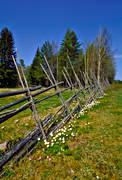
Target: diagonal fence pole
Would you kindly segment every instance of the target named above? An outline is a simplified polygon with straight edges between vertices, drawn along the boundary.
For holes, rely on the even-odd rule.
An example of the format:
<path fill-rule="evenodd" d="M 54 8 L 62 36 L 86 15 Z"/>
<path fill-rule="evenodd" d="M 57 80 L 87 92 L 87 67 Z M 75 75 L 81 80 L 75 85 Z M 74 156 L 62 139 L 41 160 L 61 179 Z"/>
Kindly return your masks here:
<path fill-rule="evenodd" d="M 61 101 L 62 105 L 55 113 L 51 118 L 51 120 L 64 108 L 65 111 L 65 107 L 66 109 L 64 102 L 63 104 L 61 97 L 60 99 L 60 95 L 59 97 L 60 101 Z M 47 72 L 42 64 L 40 63 L 41 66 L 48 79 L 51 83 L 53 86 L 54 84 Z M 53 121 L 49 126 L 49 129 L 57 120 L 57 119 Z M 56 87 L 55 90 L 57 90 Z M 59 90 L 58 93 L 59 94 Z"/>
<path fill-rule="evenodd" d="M 101 96 L 104 94 L 103 90 L 102 89 L 96 78 L 95 74 L 92 72 L 91 71 L 91 75 L 93 79 L 95 84 L 98 88 Z"/>
<path fill-rule="evenodd" d="M 51 119 L 53 119 L 56 115 L 56 114 L 62 110 L 63 107 L 65 112 L 65 110 L 68 106 L 67 104 L 64 103 L 63 102 L 61 98 L 60 97 L 59 95 L 60 102 L 61 100 L 62 105 L 59 109 L 59 111 L 58 109 L 54 115 L 53 115 Z M 51 83 L 52 84 L 54 84 L 50 77 L 45 69 L 42 64 L 40 64 L 44 72 Z M 57 117 L 49 126 L 49 129 L 56 121 L 57 123 Z M 61 92 L 59 90 L 61 89 L 58 90 L 57 86 L 55 89 L 56 91 L 57 89 L 59 94 Z M 72 88 L 72 85 L 71 87 L 69 82 L 68 81 L 69 87 L 70 88 Z M 62 114 L 61 112 L 59 116 L 63 115 Z M 50 66 L 48 64 L 48 70 Z M 54 82 L 56 82 L 54 79 L 56 78 L 53 78 Z M 72 114 L 68 114 L 71 116 L 72 118 Z M 65 117 L 64 120 L 61 121 L 65 121 Z M 51 70 L 49 71 L 53 72 Z M 67 105 L 67 107 L 65 106 Z M 46 58 L 46 57 L 45 56 L 45 58 Z M 47 63 L 46 62 L 46 64 L 47 64 Z M 50 72 L 50 74 L 51 74 L 51 73 Z M 53 74 L 54 73 L 52 73 L 52 74 Z M 69 101 L 70 101 L 70 100 L 69 99 Z M 66 115 L 66 117 L 67 117 L 67 116 Z"/>
<path fill-rule="evenodd" d="M 49 81 L 51 82 L 52 86 L 54 86 L 54 84 L 47 72 L 41 63 L 40 62 L 41 67 L 46 75 Z"/>
<path fill-rule="evenodd" d="M 54 85 L 54 84 L 47 72 L 41 63 L 40 64 L 40 65 L 46 75 L 48 79 L 52 85 L 53 87 Z M 55 117 L 58 112 L 60 112 L 60 110 L 64 107 L 65 109 L 65 106 L 60 97 L 59 98 L 62 104 L 61 108 L 57 111 L 56 112 L 52 117 L 51 120 Z M 56 91 L 56 88 L 55 89 Z"/>
<path fill-rule="evenodd" d="M 13 60 L 18 74 L 19 79 L 23 89 L 25 90 L 25 87 L 22 79 L 17 65 L 15 59 L 13 55 L 12 56 Z M 30 107 L 30 108 L 32 112 L 32 113 L 36 126 L 38 126 L 36 119 L 34 115 L 33 109 Z M 27 97 L 27 92 L 26 95 Z"/>
<path fill-rule="evenodd" d="M 23 89 L 25 90 L 25 87 L 20 74 L 18 67 L 15 60 L 14 56 L 12 54 L 12 58 L 16 68 L 18 75 L 19 79 Z"/>
<path fill-rule="evenodd" d="M 45 56 L 44 57 L 45 61 L 48 67 L 50 73 L 52 77 L 52 79 L 53 79 L 56 86 L 56 88 L 58 91 L 61 98 L 62 102 L 65 106 L 67 109 L 67 110 L 71 117 L 72 117 L 72 115 L 67 105 L 67 104 L 64 99 L 61 92 L 59 87 L 58 86 L 55 78 L 53 74 L 49 64 Z"/>
<path fill-rule="evenodd" d="M 67 75 L 68 78 L 72 87 L 74 87 L 74 86 L 68 72 L 66 68 L 64 67 L 65 72 L 64 75 L 66 76 Z M 77 92 L 75 92 L 74 88 L 73 90 L 73 94 L 76 95 L 77 98 L 80 104 L 81 105 L 82 105 L 81 102 L 80 98 L 78 97 Z M 66 75 L 65 74 L 66 72 Z"/>
<path fill-rule="evenodd" d="M 86 71 L 86 75 L 88 79 L 90 85 L 93 86 L 92 82 L 89 76 L 88 77 L 88 73 Z"/>
<path fill-rule="evenodd" d="M 64 71 L 62 69 L 62 72 L 64 76 L 64 78 L 65 78 L 68 85 L 68 86 L 72 86 L 71 85 L 67 77 L 66 76 Z"/>
<path fill-rule="evenodd" d="M 81 89 L 83 96 L 83 97 L 85 101 L 85 96 L 86 96 L 84 92 L 84 89 L 77 75 L 71 62 L 69 57 L 68 55 L 68 59 L 73 72 L 75 76 L 76 80 L 78 83 L 80 89 Z"/>
<path fill-rule="evenodd" d="M 79 98 L 78 94 L 83 91 L 81 89 L 77 91 L 77 92 L 73 89 L 74 91 L 73 90 L 74 93 L 74 97 L 75 95 L 80 102 L 83 100 Z M 65 72 L 72 86 L 74 89 L 75 87 L 73 84 L 69 74 L 66 68 L 64 67 Z"/>
<path fill-rule="evenodd" d="M 66 80 L 67 84 L 71 87 L 72 87 L 73 90 L 73 84 L 71 84 L 71 81 L 70 83 L 64 71 L 62 69 L 62 72 L 64 76 L 64 77 Z M 77 99 L 78 98 L 77 94 L 73 91 L 73 95 L 76 95 Z"/>
<path fill-rule="evenodd" d="M 96 95 L 98 88 L 99 87 L 95 87 L 93 91 L 90 95 L 91 96 L 87 98 L 85 102 L 85 103 L 82 108 L 83 108 L 93 101 L 95 95 Z M 77 105 L 79 104 L 77 104 L 74 109 L 74 112 L 77 108 Z"/>
<path fill-rule="evenodd" d="M 21 64 L 18 52 L 17 53 L 19 60 L 21 69 L 25 83 L 28 91 L 28 94 L 30 98 L 32 106 L 32 108 L 34 112 L 33 115 L 34 113 L 34 118 L 36 121 L 40 130 L 41 130 L 42 134 L 44 139 L 46 139 L 46 137 L 42 124 L 41 124 L 39 116 L 37 111 L 36 106 L 34 102 L 33 98 L 31 94 L 31 92 L 29 88 L 28 83 L 25 76 L 22 65 Z"/>
<path fill-rule="evenodd" d="M 110 82 L 109 84 L 108 78 L 106 78 L 107 88 L 110 86 Z"/>
<path fill-rule="evenodd" d="M 86 81 L 85 77 L 84 72 L 83 73 L 80 69 L 81 76 L 84 83 L 84 87 L 86 87 Z"/>
<path fill-rule="evenodd" d="M 87 71 L 85 74 L 83 71 L 83 74 L 85 78 L 85 80 L 86 78 L 89 86 L 90 99 L 89 97 L 88 102 L 89 104 L 91 101 L 95 101 L 95 96 L 97 91 L 97 87 L 93 85 L 90 78 L 89 77 Z M 86 102 L 86 104 L 87 104 L 87 103 Z"/>
<path fill-rule="evenodd" d="M 92 97 L 93 85 L 89 77 L 87 71 L 85 74 L 83 71 L 84 81 L 87 79 L 87 81 L 88 85 L 87 83 L 90 96 L 93 98 L 92 100 L 95 100 L 93 95 L 93 97 Z"/>
<path fill-rule="evenodd" d="M 84 96 L 80 99 L 80 103 L 83 99 L 86 100 L 86 96 L 87 92 L 88 91 L 84 92 L 85 90 L 82 85 L 77 75 L 71 62 L 69 57 L 68 55 L 68 59 L 73 72 L 75 76 L 76 80 L 83 95 Z M 78 102 L 75 107 L 73 111 L 79 106 L 79 102 Z M 81 106 L 81 103 L 80 104 Z M 80 108 L 81 108 L 81 107 L 80 106 Z"/>
<path fill-rule="evenodd" d="M 66 68 L 64 66 L 64 70 L 69 80 L 69 81 L 73 88 L 74 88 L 74 86 L 72 82 L 68 72 Z"/>
<path fill-rule="evenodd" d="M 100 85 L 99 87 L 99 84 L 94 74 L 92 74 L 92 78 L 94 82 L 95 86 L 97 90 L 98 95 L 97 93 L 96 98 L 98 98 L 102 96 L 104 94 L 102 89 Z"/>
<path fill-rule="evenodd" d="M 47 72 L 41 63 L 40 64 L 41 66 L 48 79 L 52 85 L 53 86 L 54 86 L 57 87 L 56 86 L 52 80 L 51 79 Z M 59 96 L 59 98 L 61 102 L 63 106 L 64 104 L 61 98 Z M 56 88 L 54 89 L 56 90 Z"/>
<path fill-rule="evenodd" d="M 77 81 L 80 88 L 83 89 L 82 85 L 75 71 L 70 59 L 68 55 L 68 59 L 73 72 L 75 76 Z"/>

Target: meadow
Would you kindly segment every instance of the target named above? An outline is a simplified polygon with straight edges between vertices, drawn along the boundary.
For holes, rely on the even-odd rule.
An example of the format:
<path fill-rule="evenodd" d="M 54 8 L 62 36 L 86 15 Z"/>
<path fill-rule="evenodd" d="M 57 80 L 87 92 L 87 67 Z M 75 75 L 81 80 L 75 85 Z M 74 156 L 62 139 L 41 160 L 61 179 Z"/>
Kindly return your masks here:
<path fill-rule="evenodd" d="M 51 180 L 55 179 L 60 180 L 65 179 L 69 180 L 96 179 L 121 179 L 121 171 L 120 167 L 121 163 L 120 161 L 121 157 L 121 141 L 120 137 L 121 133 L 122 107 L 122 85 L 115 84 L 105 91 L 105 96 L 98 100 L 100 102 L 91 108 L 83 113 L 80 113 L 74 118 L 70 121 L 59 131 L 54 135 L 50 137 L 50 142 L 38 141 L 33 151 L 29 154 L 24 157 L 16 164 L 13 160 L 5 166 L 5 175 L 1 179 L 31 179 L 42 180 L 47 179 Z M 34 121 L 31 114 L 29 109 L 4 122 L 0 126 L 0 140 L 3 142 L 7 140 L 11 140 L 13 144 L 20 138 L 24 137 L 28 131 L 32 130 L 35 126 Z M 62 104 L 57 99 L 57 97 L 54 97 L 39 104 L 37 108 L 39 112 L 40 118 L 44 118 L 48 113 L 55 112 L 56 108 Z M 11 97 L 9 98 L 1 99 L 0 106 L 13 101 L 16 100 L 16 97 Z M 64 95 L 65 100 L 72 96 L 70 90 L 62 94 Z M 53 93 L 53 89 L 49 92 L 44 94 L 39 98 L 45 97 L 49 93 Z M 0 89 L 1 92 L 6 90 Z"/>

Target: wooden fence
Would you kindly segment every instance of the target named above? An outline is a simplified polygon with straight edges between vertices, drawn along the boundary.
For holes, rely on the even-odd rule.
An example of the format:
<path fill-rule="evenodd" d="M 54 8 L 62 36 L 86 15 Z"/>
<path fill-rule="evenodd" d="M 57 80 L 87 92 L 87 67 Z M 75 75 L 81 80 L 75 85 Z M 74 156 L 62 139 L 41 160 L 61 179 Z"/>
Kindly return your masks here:
<path fill-rule="evenodd" d="M 57 82 L 45 57 L 45 63 L 47 64 L 48 70 L 41 66 L 44 72 L 51 84 L 48 88 L 42 89 L 42 86 L 38 86 L 33 88 L 29 88 L 26 78 L 24 74 L 22 66 L 21 65 L 21 69 L 23 74 L 24 81 L 23 81 L 14 58 L 13 58 L 18 74 L 23 90 L 17 91 L 12 92 L 0 93 L 0 99 L 3 98 L 23 94 L 26 96 L 22 98 L 13 102 L 0 107 L 0 124 L 8 120 L 14 116 L 24 111 L 28 108 L 31 110 L 35 124 L 35 128 L 25 137 L 19 141 L 7 151 L 0 157 L 0 168 L 2 168 L 10 159 L 16 155 L 16 161 L 17 161 L 33 148 L 37 142 L 39 137 L 42 141 L 43 138 L 48 140 L 50 133 L 55 133 L 59 129 L 76 114 L 80 112 L 84 107 L 90 103 L 103 95 L 103 87 L 106 88 L 109 86 L 108 80 L 105 80 L 102 87 L 99 85 L 95 76 L 91 71 L 91 77 L 88 77 L 88 74 L 81 73 L 82 81 L 84 81 L 85 86 L 83 86 L 72 65 L 70 59 L 69 60 L 74 76 L 76 82 L 75 85 L 73 84 L 66 68 L 63 69 L 63 74 L 67 83 L 67 87 L 62 88 L 60 88 L 60 84 L 63 87 L 64 82 Z M 61 103 L 61 105 L 55 113 L 48 114 L 47 117 L 42 120 L 39 116 L 36 105 L 48 99 L 54 97 L 52 96 L 57 96 Z M 41 99 L 38 98 L 39 95 L 52 89 L 55 89 L 55 93 L 49 95 Z M 73 95 L 66 101 L 64 99 L 62 93 L 68 90 L 72 91 Z M 22 102 L 25 103 L 18 108 L 13 108 Z M 12 111 L 8 109 L 12 107 Z M 34 94 L 30 93 L 34 91 Z"/>

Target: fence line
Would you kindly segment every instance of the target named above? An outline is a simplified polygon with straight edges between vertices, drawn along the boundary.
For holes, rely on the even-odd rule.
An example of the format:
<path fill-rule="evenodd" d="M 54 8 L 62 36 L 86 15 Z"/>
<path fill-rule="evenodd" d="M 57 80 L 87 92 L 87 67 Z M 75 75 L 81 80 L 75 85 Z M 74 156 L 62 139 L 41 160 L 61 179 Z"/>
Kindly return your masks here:
<path fill-rule="evenodd" d="M 75 86 L 72 82 L 68 72 L 66 68 L 64 68 L 63 74 L 68 85 L 68 87 L 66 87 L 61 90 L 60 91 L 59 85 L 63 85 L 65 83 L 63 82 L 56 82 L 56 80 L 53 74 L 49 64 L 45 56 L 45 61 L 47 64 L 50 73 L 48 74 L 46 70 L 41 64 L 41 66 L 48 79 L 51 83 L 51 86 L 48 87 L 42 90 L 41 91 L 42 86 L 41 85 L 33 88 L 29 88 L 28 85 L 26 78 L 24 74 L 23 75 L 25 78 L 25 82 L 27 89 L 25 89 L 24 83 L 22 80 L 24 90 L 17 91 L 4 93 L 0 93 L 0 98 L 3 98 L 12 96 L 16 95 L 25 94 L 26 97 L 22 98 L 21 99 L 0 107 L 0 117 L 0 123 L 2 123 L 19 113 L 29 108 L 32 110 L 33 117 L 36 122 L 36 127 L 25 137 L 20 141 L 18 142 L 8 151 L 1 157 L 0 158 L 0 168 L 2 168 L 13 156 L 17 155 L 16 160 L 17 161 L 25 154 L 32 149 L 37 142 L 37 140 L 38 136 L 41 140 L 44 138 L 48 139 L 49 137 L 50 132 L 54 133 L 55 132 L 60 128 L 76 114 L 80 111 L 87 105 L 98 98 L 102 96 L 104 93 L 102 87 L 108 88 L 110 86 L 109 81 L 105 79 L 102 86 L 99 84 L 93 72 L 91 72 L 91 78 L 86 74 L 81 72 L 81 77 L 85 85 L 85 88 L 82 84 L 74 69 L 69 57 L 68 57 L 70 64 L 72 70 L 78 86 L 77 89 Z M 54 114 L 49 114 L 46 118 L 41 121 L 39 118 L 38 112 L 36 106 L 39 103 L 57 95 L 62 104 Z M 33 98 L 48 91 L 54 88 L 56 92 L 41 99 L 37 98 L 35 99 Z M 63 96 L 62 93 L 68 90 L 72 91 L 73 95 L 67 100 L 65 101 Z M 5 110 L 16 105 L 26 101 L 28 101 L 20 107 L 12 110 L 3 111 Z M 38 90 L 40 91 L 35 93 L 36 94 L 31 94 L 32 91 L 35 91 Z M 73 102 L 75 102 L 75 106 L 73 106 Z M 21 75 L 19 75 L 21 80 L 22 79 Z M 15 62 L 16 67 L 17 69 L 17 65 Z M 86 82 L 86 78 L 87 80 L 87 85 Z"/>

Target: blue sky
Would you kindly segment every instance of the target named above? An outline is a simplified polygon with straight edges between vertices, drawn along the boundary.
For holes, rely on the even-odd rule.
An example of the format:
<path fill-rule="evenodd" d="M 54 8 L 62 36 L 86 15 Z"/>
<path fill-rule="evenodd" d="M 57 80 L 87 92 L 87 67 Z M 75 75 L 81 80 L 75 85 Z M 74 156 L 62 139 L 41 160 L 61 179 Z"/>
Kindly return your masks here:
<path fill-rule="evenodd" d="M 78 38 L 81 42 L 86 41 L 90 42 L 95 38 L 98 33 L 100 28 L 107 27 L 108 31 L 112 34 L 112 49 L 115 50 L 116 74 L 116 79 L 122 80 L 122 0 L 23 0 L 19 1 L 15 0 L 7 0 L 1 1 L 0 18 L 0 32 L 6 26 L 13 34 L 15 42 L 15 46 L 18 50 L 22 59 L 24 59 L 26 66 L 31 64 L 38 46 L 41 47 L 45 40 L 49 40 L 50 41 L 55 40 L 60 44 L 63 38 L 67 28 L 73 29 L 77 33 Z"/>

